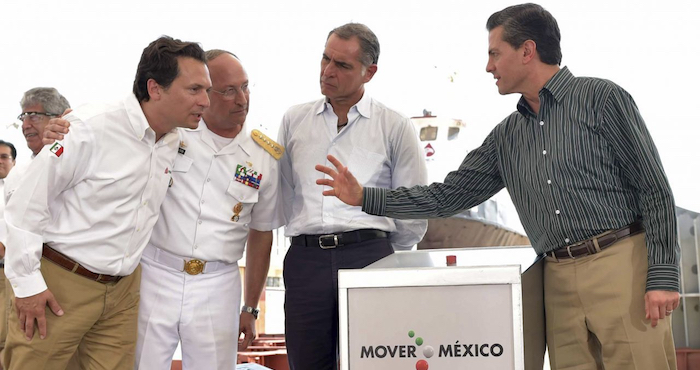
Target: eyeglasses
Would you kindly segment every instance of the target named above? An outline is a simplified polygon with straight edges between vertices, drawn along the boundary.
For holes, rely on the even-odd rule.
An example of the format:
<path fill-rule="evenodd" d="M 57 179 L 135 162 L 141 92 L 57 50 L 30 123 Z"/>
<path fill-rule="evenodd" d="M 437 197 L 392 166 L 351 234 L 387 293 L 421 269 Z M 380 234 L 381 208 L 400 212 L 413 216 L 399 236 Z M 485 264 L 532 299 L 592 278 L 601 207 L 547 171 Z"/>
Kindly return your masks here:
<path fill-rule="evenodd" d="M 230 87 L 223 91 L 218 91 L 213 89 L 213 88 L 208 91 L 210 91 L 215 92 L 222 95 L 224 100 L 234 100 L 239 91 L 245 94 L 249 93 L 249 88 L 248 84 L 244 84 L 246 85 L 243 85 L 239 88 L 234 87 Z"/>
<path fill-rule="evenodd" d="M 0 154 L 0 160 L 11 160 L 14 158 L 11 155 L 7 154 Z"/>
<path fill-rule="evenodd" d="M 36 123 L 40 121 L 44 116 L 49 117 L 56 117 L 59 115 L 57 114 L 48 113 L 42 112 L 24 112 L 17 116 L 18 121 L 24 121 L 27 117 L 32 123 Z"/>

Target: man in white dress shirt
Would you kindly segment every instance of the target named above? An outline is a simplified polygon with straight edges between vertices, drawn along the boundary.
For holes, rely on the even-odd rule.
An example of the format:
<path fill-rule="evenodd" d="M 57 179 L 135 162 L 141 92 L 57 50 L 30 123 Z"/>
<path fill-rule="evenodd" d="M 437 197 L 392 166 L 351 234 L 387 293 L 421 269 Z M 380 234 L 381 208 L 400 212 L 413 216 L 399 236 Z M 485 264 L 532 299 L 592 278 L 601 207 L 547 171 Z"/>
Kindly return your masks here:
<path fill-rule="evenodd" d="M 139 311 L 139 331 L 135 369 L 150 370 L 168 370 L 179 341 L 182 345 L 183 369 L 235 370 L 239 331 L 245 335 L 241 348 L 247 347 L 255 337 L 255 320 L 258 314 L 257 305 L 268 274 L 272 241 L 272 231 L 283 223 L 277 159 L 283 150 L 269 139 L 255 141 L 244 129 L 249 103 L 248 77 L 237 56 L 222 50 L 211 50 L 206 53 L 212 84 L 210 93 L 211 105 L 204 113 L 198 128 L 182 130 L 179 151 L 172 170 L 173 181 L 161 208 L 161 214 L 142 259 L 141 301 Z M 237 262 L 246 248 L 245 295 L 243 311 L 239 316 L 235 314 L 241 306 L 241 279 Z M 262 134 L 254 130 L 255 137 L 259 139 Z"/>
<path fill-rule="evenodd" d="M 137 71 L 132 95 L 117 104 L 84 106 L 65 117 L 71 124 L 71 135 L 41 151 L 33 161 L 7 205 L 8 247 L 6 273 L 16 296 L 3 361 L 7 369 L 63 369 L 77 350 L 82 369 L 132 369 L 134 361 L 140 276 L 139 261 L 149 239 L 171 178 L 171 173 L 179 142 L 176 127 L 196 128 L 205 108 L 209 106 L 207 91 L 211 85 L 201 46 L 162 36 L 144 49 Z"/>
<path fill-rule="evenodd" d="M 8 301 L 6 289 L 4 270 L 4 261 L 6 232 L 6 228 L 4 220 L 4 213 L 5 205 L 4 196 L 0 201 L 0 266 L 0 294 L 0 353 L 4 349 L 5 339 L 7 331 L 7 321 Z M 16 149 L 12 143 L 6 142 L 0 139 L 0 197 L 4 190 L 5 180 L 15 165 Z"/>
<path fill-rule="evenodd" d="M 337 368 L 338 322 L 337 269 L 361 268 L 398 250 L 411 249 L 423 236 L 428 225 L 426 220 L 396 220 L 364 214 L 359 207 L 350 207 L 336 199 L 324 198 L 316 184 L 319 174 L 314 168 L 315 163 L 327 163 L 326 156 L 330 154 L 345 159 L 362 184 L 379 184 L 391 188 L 427 183 L 426 169 L 415 131 L 410 119 L 387 107 L 365 94 L 364 84 L 369 82 L 377 70 L 379 43 L 373 32 L 362 24 L 350 23 L 335 29 L 329 33 L 321 62 L 320 85 L 324 99 L 291 107 L 283 118 L 278 140 L 287 150 L 280 164 L 287 224 L 286 234 L 291 237 L 291 246 L 284 263 L 285 299 L 285 321 L 288 357 L 292 370 L 324 370 Z"/>
<path fill-rule="evenodd" d="M 5 181 L 10 172 L 14 167 L 16 163 L 16 149 L 13 144 L 2 140 L 0 140 L 0 195 L 4 189 Z M 4 197 L 0 201 L 0 259 L 4 257 L 4 251 L 5 249 L 4 244 L 6 236 L 6 229 L 4 221 L 4 212 L 5 206 Z"/>
<path fill-rule="evenodd" d="M 15 167 L 16 161 L 16 149 L 13 144 L 2 140 L 0 140 L 0 193 L 1 195 L 5 185 L 5 181 L 11 170 Z M 4 216 L 5 202 L 3 197 L 0 201 L 0 259 L 4 258 L 5 248 L 4 244 L 6 236 L 6 229 L 4 221 Z M 2 278 L 4 281 L 4 274 L 2 274 Z M 4 339 L 1 337 L 0 341 Z"/>
<path fill-rule="evenodd" d="M 43 147 L 42 141 L 43 133 L 50 119 L 61 115 L 69 109 L 70 105 L 66 98 L 53 87 L 36 87 L 25 92 L 20 101 L 20 105 L 22 112 L 17 118 L 22 122 L 22 132 L 28 147 L 32 152 L 31 158 L 34 159 Z M 16 189 L 23 175 L 31 161 L 26 161 L 14 167 L 11 173 L 5 178 L 3 190 L 1 193 L 3 205 Z M 4 281 L 3 292 L 0 297 L 6 304 L 1 305 L 4 311 L 0 314 L 2 320 L 0 324 L 0 339 L 3 349 L 7 331 L 7 316 L 10 311 L 10 294 L 11 288 L 4 275 L 4 270 L 2 276 Z M 74 357 L 71 365 L 75 364 Z M 6 227 L 3 220 L 2 227 Z M 4 257 L 4 245 L 2 251 Z"/>

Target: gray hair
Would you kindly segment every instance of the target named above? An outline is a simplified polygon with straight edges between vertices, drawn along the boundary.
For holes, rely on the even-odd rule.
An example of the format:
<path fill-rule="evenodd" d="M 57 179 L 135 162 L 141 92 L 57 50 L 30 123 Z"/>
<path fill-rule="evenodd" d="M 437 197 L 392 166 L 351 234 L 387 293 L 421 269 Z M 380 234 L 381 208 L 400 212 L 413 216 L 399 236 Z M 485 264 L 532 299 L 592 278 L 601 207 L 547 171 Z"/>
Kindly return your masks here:
<path fill-rule="evenodd" d="M 63 113 L 66 109 L 70 108 L 70 105 L 66 98 L 58 92 L 55 88 L 49 87 L 36 87 L 25 92 L 20 102 L 20 106 L 23 108 L 33 105 L 40 104 L 47 113 L 59 115 Z"/>
<path fill-rule="evenodd" d="M 233 53 L 225 50 L 219 49 L 212 49 L 205 52 L 205 57 L 207 62 L 214 60 L 214 59 L 223 54 L 228 54 L 240 61 L 240 59 Z"/>
<path fill-rule="evenodd" d="M 349 23 L 336 28 L 329 32 L 327 39 L 328 40 L 333 33 L 343 40 L 348 40 L 354 37 L 358 38 L 362 54 L 359 61 L 366 67 L 372 64 L 377 64 L 380 52 L 380 47 L 378 39 L 376 36 L 366 25 L 358 23 Z"/>

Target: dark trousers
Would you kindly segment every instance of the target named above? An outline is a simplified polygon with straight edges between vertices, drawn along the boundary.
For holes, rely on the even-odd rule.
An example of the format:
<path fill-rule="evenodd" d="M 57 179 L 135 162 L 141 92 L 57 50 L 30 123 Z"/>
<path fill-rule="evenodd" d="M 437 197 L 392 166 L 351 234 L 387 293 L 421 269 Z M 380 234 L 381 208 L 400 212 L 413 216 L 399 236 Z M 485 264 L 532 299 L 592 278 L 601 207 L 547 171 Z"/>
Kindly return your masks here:
<path fill-rule="evenodd" d="M 336 370 L 338 366 L 338 269 L 351 269 L 362 268 L 394 252 L 388 239 L 375 239 L 366 242 L 351 244 L 332 249 L 322 249 L 317 246 L 302 246 L 292 244 L 285 258 L 283 272 L 286 292 L 285 299 L 285 331 L 287 352 L 291 370 Z"/>

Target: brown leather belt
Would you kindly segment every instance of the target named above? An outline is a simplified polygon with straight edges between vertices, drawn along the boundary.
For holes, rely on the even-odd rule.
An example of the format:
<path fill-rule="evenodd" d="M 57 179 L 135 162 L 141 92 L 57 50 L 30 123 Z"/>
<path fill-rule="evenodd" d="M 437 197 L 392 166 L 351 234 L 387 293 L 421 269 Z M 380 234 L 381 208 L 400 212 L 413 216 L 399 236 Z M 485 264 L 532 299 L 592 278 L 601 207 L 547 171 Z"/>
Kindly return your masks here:
<path fill-rule="evenodd" d="M 66 256 L 50 248 L 47 244 L 43 244 L 43 249 L 42 256 L 50 261 L 67 270 L 84 277 L 104 284 L 105 283 L 117 282 L 123 278 L 123 276 L 115 276 L 93 273 L 78 263 Z"/>
<path fill-rule="evenodd" d="M 547 253 L 547 256 L 557 259 L 573 259 L 595 254 L 611 246 L 616 242 L 627 237 L 643 232 L 644 228 L 641 221 L 637 221 L 629 225 L 620 229 L 614 230 L 608 232 L 590 239 L 585 240 L 572 245 L 566 246 Z"/>

